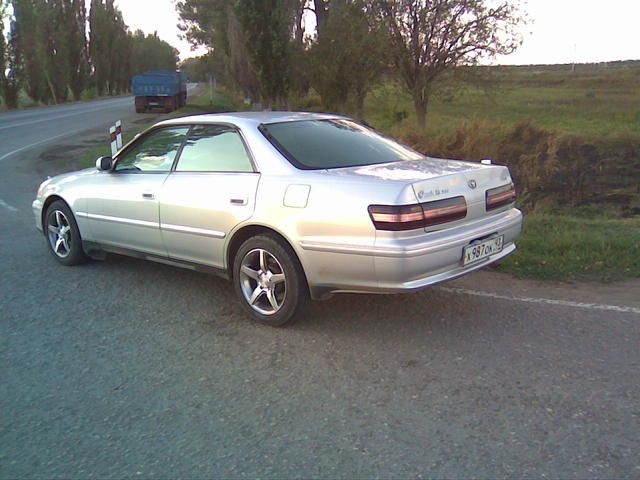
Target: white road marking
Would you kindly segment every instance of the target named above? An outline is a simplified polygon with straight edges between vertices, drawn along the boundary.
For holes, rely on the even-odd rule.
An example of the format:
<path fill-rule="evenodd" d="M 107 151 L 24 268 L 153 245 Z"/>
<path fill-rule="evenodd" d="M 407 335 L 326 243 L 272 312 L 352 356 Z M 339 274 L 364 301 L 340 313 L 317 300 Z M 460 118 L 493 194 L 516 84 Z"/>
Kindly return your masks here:
<path fill-rule="evenodd" d="M 439 290 L 451 293 L 455 293 L 503 300 L 529 303 L 553 305 L 592 310 L 609 311 L 624 313 L 632 313 L 640 315 L 640 307 L 622 306 L 601 304 L 577 302 L 573 301 L 528 297 L 518 297 L 468 289 L 449 287 L 437 287 Z"/>
<path fill-rule="evenodd" d="M 10 205 L 4 201 L 5 200 L 0 199 L 0 207 L 3 207 L 10 211 L 14 213 L 18 212 L 18 210 L 17 208 Z"/>
<path fill-rule="evenodd" d="M 83 127 L 83 128 L 71 131 L 42 140 L 22 147 L 12 151 L 0 156 L 0 161 L 4 160 L 12 155 L 28 149 L 50 141 L 87 130 L 87 127 Z"/>

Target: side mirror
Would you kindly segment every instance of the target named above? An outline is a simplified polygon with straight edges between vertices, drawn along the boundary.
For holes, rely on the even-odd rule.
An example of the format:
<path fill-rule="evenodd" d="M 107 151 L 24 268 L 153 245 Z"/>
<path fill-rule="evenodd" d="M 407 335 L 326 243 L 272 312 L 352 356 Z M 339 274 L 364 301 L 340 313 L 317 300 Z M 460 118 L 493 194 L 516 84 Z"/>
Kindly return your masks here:
<path fill-rule="evenodd" d="M 113 161 L 112 157 L 108 156 L 101 156 L 103 157 L 99 157 L 96 161 L 96 168 L 101 171 L 107 171 L 111 170 L 113 165 Z"/>

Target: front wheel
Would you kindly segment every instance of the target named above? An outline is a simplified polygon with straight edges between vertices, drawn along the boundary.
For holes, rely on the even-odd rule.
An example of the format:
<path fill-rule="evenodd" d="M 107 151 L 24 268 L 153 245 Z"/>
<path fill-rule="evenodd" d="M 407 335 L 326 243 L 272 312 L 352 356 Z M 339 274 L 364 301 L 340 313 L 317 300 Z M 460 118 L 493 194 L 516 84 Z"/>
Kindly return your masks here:
<path fill-rule="evenodd" d="M 71 266 L 84 263 L 87 259 L 82 247 L 82 243 L 78 227 L 72 212 L 68 206 L 63 201 L 57 200 L 48 207 L 45 218 L 45 235 L 47 239 L 50 251 L 58 262 L 66 266 Z"/>
<path fill-rule="evenodd" d="M 272 326 L 281 326 L 294 320 L 304 307 L 309 297 L 306 279 L 301 266 L 295 254 L 287 244 L 274 235 L 260 235 L 249 239 L 242 244 L 236 255 L 233 268 L 233 279 L 236 292 L 244 309 L 256 320 Z"/>

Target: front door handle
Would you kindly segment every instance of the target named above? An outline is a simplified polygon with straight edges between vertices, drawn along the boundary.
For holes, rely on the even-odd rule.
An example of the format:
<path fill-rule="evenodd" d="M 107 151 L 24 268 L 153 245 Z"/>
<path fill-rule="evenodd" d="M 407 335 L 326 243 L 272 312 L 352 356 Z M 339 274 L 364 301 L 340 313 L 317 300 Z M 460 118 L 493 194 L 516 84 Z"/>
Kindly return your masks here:
<path fill-rule="evenodd" d="M 247 205 L 248 201 L 246 197 L 244 198 L 232 198 L 230 199 L 230 203 L 233 205 L 243 206 Z"/>
<path fill-rule="evenodd" d="M 141 194 L 144 199 L 154 199 L 155 197 L 154 193 L 146 192 Z"/>

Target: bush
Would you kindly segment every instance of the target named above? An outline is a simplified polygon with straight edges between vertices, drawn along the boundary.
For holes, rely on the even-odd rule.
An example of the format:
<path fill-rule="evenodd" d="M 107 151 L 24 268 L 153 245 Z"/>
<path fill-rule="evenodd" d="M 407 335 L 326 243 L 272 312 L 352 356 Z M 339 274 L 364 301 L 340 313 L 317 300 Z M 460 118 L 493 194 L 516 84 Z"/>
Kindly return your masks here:
<path fill-rule="evenodd" d="M 430 138 L 416 130 L 406 129 L 399 133 L 402 140 L 418 150 L 439 157 L 480 161 L 484 157 L 509 166 L 518 188 L 520 205 L 529 210 L 542 207 L 587 205 L 604 203 L 617 205 L 626 214 L 636 214 L 640 200 L 640 140 L 632 138 L 587 139 L 577 135 L 548 131 L 527 122 L 519 123 L 507 130 L 489 122 L 466 122 L 454 132 Z"/>
<path fill-rule="evenodd" d="M 81 100 L 85 101 L 94 99 L 98 97 L 98 93 L 96 87 L 91 87 L 89 88 L 84 90 L 81 95 Z"/>

